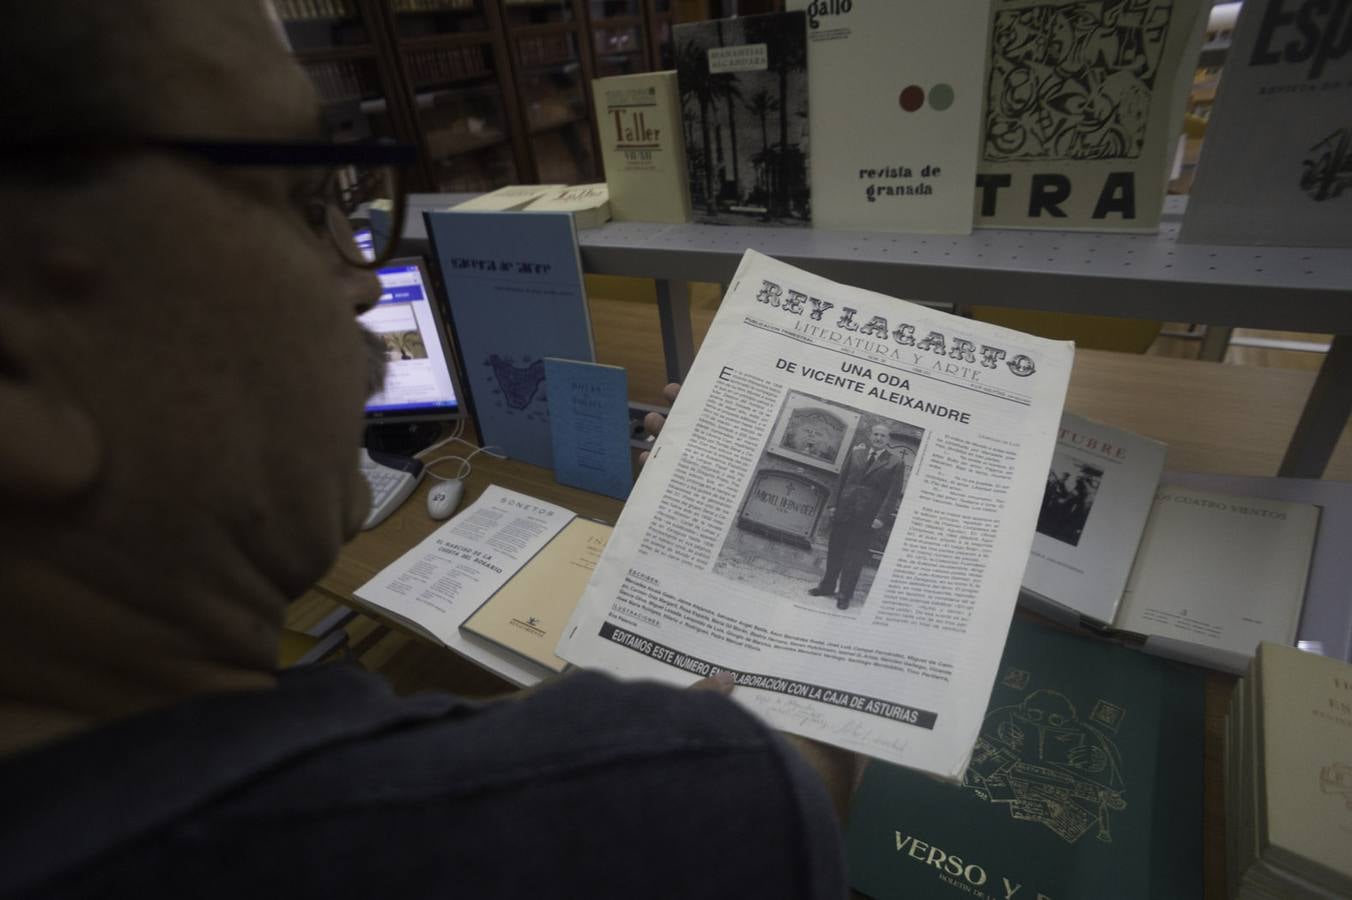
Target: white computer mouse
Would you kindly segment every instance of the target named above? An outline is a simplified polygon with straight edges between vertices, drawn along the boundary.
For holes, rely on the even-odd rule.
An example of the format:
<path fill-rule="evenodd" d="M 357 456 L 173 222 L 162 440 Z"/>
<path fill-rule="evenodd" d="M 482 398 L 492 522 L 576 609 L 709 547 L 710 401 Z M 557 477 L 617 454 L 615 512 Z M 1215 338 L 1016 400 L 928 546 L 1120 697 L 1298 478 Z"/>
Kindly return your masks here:
<path fill-rule="evenodd" d="M 463 495 L 463 482 L 459 480 L 442 481 L 432 487 L 428 493 L 427 502 L 428 513 L 433 519 L 442 520 L 451 516 L 457 508 Z"/>

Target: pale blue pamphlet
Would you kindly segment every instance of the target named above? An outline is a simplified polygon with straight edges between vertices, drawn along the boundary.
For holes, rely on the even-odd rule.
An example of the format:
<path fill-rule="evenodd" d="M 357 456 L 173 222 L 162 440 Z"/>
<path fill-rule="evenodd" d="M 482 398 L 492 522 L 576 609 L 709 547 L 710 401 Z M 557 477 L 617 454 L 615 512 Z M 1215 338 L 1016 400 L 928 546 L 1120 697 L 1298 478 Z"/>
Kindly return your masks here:
<path fill-rule="evenodd" d="M 625 500 L 633 486 L 629 428 L 627 376 L 624 368 L 550 357 L 544 361 L 556 477 L 559 483 Z"/>
<path fill-rule="evenodd" d="M 591 361 L 595 355 L 573 219 L 569 212 L 550 213 L 428 211 L 423 215 L 445 284 L 456 345 L 465 370 L 467 390 L 482 443 L 502 448 L 509 457 L 544 467 L 553 467 L 544 360 L 546 356 Z"/>

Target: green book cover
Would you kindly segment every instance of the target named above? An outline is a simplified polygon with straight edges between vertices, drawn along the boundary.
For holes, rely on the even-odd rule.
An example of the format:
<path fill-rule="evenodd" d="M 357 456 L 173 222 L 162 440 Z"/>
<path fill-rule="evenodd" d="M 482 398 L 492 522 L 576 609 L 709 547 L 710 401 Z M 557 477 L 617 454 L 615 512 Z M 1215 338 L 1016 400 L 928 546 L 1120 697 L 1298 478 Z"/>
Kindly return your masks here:
<path fill-rule="evenodd" d="M 964 784 L 950 785 L 899 767 L 871 761 L 854 800 L 847 838 L 852 887 L 879 900 L 908 897 L 1008 900 L 1067 900 L 1071 898 L 1192 897 L 1202 894 L 1203 741 L 1204 686 L 1202 673 L 1100 640 L 1076 636 L 1015 619 Z"/>

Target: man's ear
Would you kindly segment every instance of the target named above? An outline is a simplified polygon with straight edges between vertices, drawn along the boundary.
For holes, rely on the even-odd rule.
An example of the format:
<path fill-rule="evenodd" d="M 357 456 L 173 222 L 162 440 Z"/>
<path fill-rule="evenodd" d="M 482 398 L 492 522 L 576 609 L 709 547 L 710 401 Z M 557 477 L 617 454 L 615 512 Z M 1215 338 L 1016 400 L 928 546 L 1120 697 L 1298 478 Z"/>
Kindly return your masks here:
<path fill-rule="evenodd" d="M 44 375 L 51 371 L 41 363 L 41 348 L 61 337 L 42 333 L 34 307 L 16 303 L 0 293 L 0 423 L 4 423 L 0 439 L 0 502 L 22 501 L 48 503 L 70 500 L 92 488 L 98 476 L 102 459 L 102 447 L 94 420 L 63 385 Z"/>

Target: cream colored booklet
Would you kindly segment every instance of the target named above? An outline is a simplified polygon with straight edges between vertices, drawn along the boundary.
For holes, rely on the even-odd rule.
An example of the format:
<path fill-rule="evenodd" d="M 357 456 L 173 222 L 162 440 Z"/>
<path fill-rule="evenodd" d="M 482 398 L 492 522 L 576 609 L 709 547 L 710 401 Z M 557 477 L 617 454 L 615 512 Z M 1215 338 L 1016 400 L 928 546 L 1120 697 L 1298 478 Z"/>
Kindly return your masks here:
<path fill-rule="evenodd" d="M 1318 506 L 1210 493 L 1165 486 L 1158 491 L 1114 625 L 1119 629 L 1146 636 L 1146 650 L 1242 674 L 1260 641 L 1294 644 L 1319 517 Z"/>
<path fill-rule="evenodd" d="M 525 207 L 526 212 L 572 212 L 578 229 L 598 227 L 610 220 L 611 212 L 608 187 L 604 182 L 563 188 L 543 195 Z"/>
<path fill-rule="evenodd" d="M 565 187 L 561 184 L 539 184 L 537 185 L 510 185 L 476 197 L 458 204 L 451 208 L 461 211 L 509 211 L 522 209 L 538 199 Z"/>
<path fill-rule="evenodd" d="M 1265 643 L 1259 648 L 1258 681 L 1259 704 L 1258 763 L 1259 817 L 1257 821 L 1260 859 L 1269 867 L 1312 883 L 1328 893 L 1320 896 L 1347 896 L 1352 889 L 1352 760 L 1352 665 L 1292 648 Z"/>
<path fill-rule="evenodd" d="M 577 516 L 568 509 L 491 484 L 474 501 L 358 589 L 353 598 L 380 614 L 519 685 L 528 687 L 551 675 L 552 669 L 503 651 L 500 646 L 462 631 L 459 626 L 543 551 Z"/>
<path fill-rule="evenodd" d="M 812 214 L 816 228 L 966 234 L 972 229 L 991 0 L 908 0 L 866 0 L 829 4 L 811 0 L 788 0 L 786 8 L 807 13 Z M 762 134 L 751 119 L 753 141 Z"/>
<path fill-rule="evenodd" d="M 561 672 L 568 664 L 552 652 L 580 597 L 613 530 L 612 526 L 582 518 L 573 518 L 544 548 L 483 604 L 461 625 L 461 629 L 523 656 L 556 672 Z"/>
<path fill-rule="evenodd" d="M 690 221 L 690 212 L 682 113 L 675 71 L 665 71 L 603 78 L 592 81 L 601 151 L 614 219 L 681 224 Z"/>

